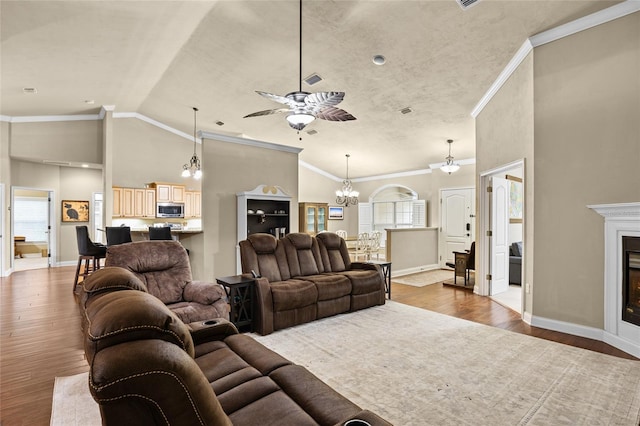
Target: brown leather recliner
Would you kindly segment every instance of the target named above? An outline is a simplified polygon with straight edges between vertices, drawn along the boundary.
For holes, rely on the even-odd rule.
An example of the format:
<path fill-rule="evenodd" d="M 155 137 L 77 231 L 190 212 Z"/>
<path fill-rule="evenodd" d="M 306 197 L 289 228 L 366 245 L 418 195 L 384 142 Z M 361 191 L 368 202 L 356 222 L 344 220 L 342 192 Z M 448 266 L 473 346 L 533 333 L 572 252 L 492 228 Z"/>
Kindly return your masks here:
<path fill-rule="evenodd" d="M 277 330 L 312 321 L 321 318 L 385 303 L 384 277 L 378 265 L 350 261 L 344 240 L 335 234 L 326 232 L 314 237 L 304 233 L 292 233 L 279 240 L 270 234 L 258 233 L 249 235 L 247 239 L 239 243 L 243 274 L 251 274 L 252 271 L 261 276 L 256 279 L 256 318 L 253 325 L 260 334 L 268 334 Z"/>
<path fill-rule="evenodd" d="M 239 334 L 232 324 L 222 318 L 185 324 L 157 298 L 145 292 L 144 284 L 129 271 L 115 267 L 107 267 L 96 272 L 82 283 L 81 308 L 83 317 L 85 356 L 90 365 L 89 390 L 99 405 L 104 425 L 237 425 L 342 425 L 350 419 L 362 419 L 374 426 L 390 424 L 371 412 L 361 409 L 302 367 L 294 364 L 246 335 Z"/>
<path fill-rule="evenodd" d="M 225 291 L 219 284 L 215 283 L 192 280 L 189 258 L 184 247 L 177 241 L 155 240 L 151 241 L 141 241 L 111 246 L 107 250 L 105 266 L 116 266 L 124 268 L 134 273 L 145 285 L 149 293 L 157 297 L 169 307 L 184 323 L 213 318 L 229 318 Z"/>

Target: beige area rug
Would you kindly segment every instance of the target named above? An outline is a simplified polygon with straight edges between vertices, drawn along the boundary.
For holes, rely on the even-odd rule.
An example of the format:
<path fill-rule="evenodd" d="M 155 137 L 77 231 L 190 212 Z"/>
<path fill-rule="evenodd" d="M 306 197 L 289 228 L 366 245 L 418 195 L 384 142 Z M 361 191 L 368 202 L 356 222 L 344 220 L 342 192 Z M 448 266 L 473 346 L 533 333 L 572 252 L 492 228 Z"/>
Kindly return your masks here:
<path fill-rule="evenodd" d="M 454 272 L 453 270 L 436 269 L 433 270 L 392 278 L 392 282 L 400 284 L 415 286 L 420 287 L 445 281 L 445 280 L 452 279 Z"/>
<path fill-rule="evenodd" d="M 292 361 L 306 367 L 320 378 L 357 404 L 375 412 L 396 425 L 637 425 L 640 421 L 640 362 L 622 359 L 471 322 L 412 307 L 388 300 L 385 305 L 321 320 L 262 336 L 254 335 L 256 339 Z"/>
<path fill-rule="evenodd" d="M 89 391 L 88 382 L 88 373 L 82 373 L 74 376 L 58 377 L 55 378 L 50 426 L 69 426 L 73 425 L 92 426 L 101 426 L 101 418 L 98 405 L 93 399 Z"/>
<path fill-rule="evenodd" d="M 250 334 L 254 338 L 294 362 L 303 365 L 335 389 L 360 406 L 374 411 L 397 426 L 416 425 L 637 425 L 640 421 L 640 362 L 621 359 L 451 317 L 387 300 L 386 305 L 324 319 L 264 336 Z M 88 391 L 86 374 L 56 379 L 51 425 L 100 425 L 99 412 Z"/>

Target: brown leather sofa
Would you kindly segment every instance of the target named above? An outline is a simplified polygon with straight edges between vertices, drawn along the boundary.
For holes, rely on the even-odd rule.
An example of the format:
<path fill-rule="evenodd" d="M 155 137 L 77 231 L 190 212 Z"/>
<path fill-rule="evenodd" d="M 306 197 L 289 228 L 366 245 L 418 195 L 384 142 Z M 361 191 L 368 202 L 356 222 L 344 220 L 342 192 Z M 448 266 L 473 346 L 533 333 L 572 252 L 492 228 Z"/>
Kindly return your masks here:
<path fill-rule="evenodd" d="M 229 318 L 225 291 L 219 284 L 215 283 L 192 280 L 189 258 L 185 249 L 178 241 L 156 240 L 146 240 L 116 245 L 108 247 L 104 266 L 116 266 L 124 268 L 132 272 L 143 282 L 150 293 L 158 298 L 168 306 L 184 323 L 213 318 Z"/>
<path fill-rule="evenodd" d="M 254 326 L 257 332 L 264 335 L 282 329 L 340 313 L 350 312 L 385 303 L 385 289 L 384 278 L 379 266 L 360 262 L 351 262 L 345 241 L 335 233 L 325 232 L 314 237 L 303 233 L 292 233 L 281 239 L 277 239 L 270 234 L 260 233 L 249 235 L 247 239 L 239 243 L 243 274 L 251 275 L 253 270 L 260 277 L 256 279 L 256 307 Z"/>
<path fill-rule="evenodd" d="M 246 335 L 240 334 L 230 322 L 220 319 L 185 324 L 160 300 L 146 292 L 144 284 L 129 271 L 115 267 L 107 267 L 96 272 L 83 281 L 80 305 L 82 310 L 85 354 L 90 367 L 89 386 L 92 396 L 99 404 L 103 425 L 272 425 L 343 425 L 351 419 L 361 419 L 374 426 L 390 424 L 373 413 L 359 408 L 301 366 L 295 365 Z"/>

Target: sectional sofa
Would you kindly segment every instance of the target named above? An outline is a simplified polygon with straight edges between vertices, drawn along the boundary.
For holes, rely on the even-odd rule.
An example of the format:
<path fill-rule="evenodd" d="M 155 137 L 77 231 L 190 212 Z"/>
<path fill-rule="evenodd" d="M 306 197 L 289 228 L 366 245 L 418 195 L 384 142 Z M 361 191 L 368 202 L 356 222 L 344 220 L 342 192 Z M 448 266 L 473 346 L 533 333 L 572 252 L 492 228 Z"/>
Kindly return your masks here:
<path fill-rule="evenodd" d="M 385 281 L 379 265 L 357 262 L 351 262 L 345 241 L 335 233 L 323 232 L 314 237 L 303 233 L 292 233 L 278 240 L 270 234 L 260 233 L 252 234 L 239 243 L 243 275 L 256 276 L 254 315 L 254 329 L 261 334 L 268 334 L 276 330 L 282 329 L 340 313 L 350 312 L 385 303 Z"/>
<path fill-rule="evenodd" d="M 82 294 L 79 301 L 83 319 L 85 356 L 90 366 L 89 377 L 90 392 L 100 407 L 103 425 L 226 425 L 344 425 L 354 419 L 365 420 L 371 426 L 391 425 L 372 412 L 362 409 L 341 395 L 304 368 L 294 364 L 264 346 L 249 336 L 238 333 L 235 327 L 225 319 L 214 319 L 186 324 L 159 299 L 148 293 L 144 284 L 130 271 L 117 267 L 107 267 L 95 272 L 82 282 Z"/>

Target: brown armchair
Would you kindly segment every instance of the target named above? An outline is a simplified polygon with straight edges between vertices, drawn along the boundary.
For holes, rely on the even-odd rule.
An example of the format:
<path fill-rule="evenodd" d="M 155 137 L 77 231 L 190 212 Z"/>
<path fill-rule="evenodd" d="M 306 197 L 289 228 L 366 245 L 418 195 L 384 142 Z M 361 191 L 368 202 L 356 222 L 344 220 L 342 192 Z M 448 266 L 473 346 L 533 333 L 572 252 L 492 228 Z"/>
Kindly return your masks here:
<path fill-rule="evenodd" d="M 219 284 L 192 280 L 189 258 L 184 247 L 178 241 L 148 240 L 110 246 L 107 250 L 105 266 L 116 266 L 124 268 L 132 272 L 145 284 L 149 293 L 158 298 L 168 306 L 182 321 L 186 323 L 213 318 L 229 318 L 225 291 Z"/>
<path fill-rule="evenodd" d="M 475 271 L 475 242 L 472 242 L 471 246 L 469 251 L 461 252 L 453 252 L 454 254 L 455 263 L 446 262 L 446 265 L 454 269 L 454 285 L 458 285 L 457 282 L 457 277 L 464 277 L 464 287 L 467 287 L 470 283 L 470 271 L 473 270 Z"/>

